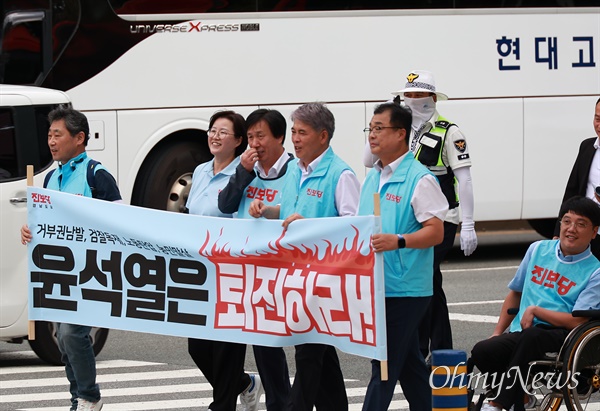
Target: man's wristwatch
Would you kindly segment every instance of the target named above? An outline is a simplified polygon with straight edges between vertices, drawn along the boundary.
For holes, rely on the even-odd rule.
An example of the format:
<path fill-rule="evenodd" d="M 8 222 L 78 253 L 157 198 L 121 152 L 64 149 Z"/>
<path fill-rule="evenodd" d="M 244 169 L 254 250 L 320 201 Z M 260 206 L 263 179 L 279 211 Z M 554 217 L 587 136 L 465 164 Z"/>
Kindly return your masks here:
<path fill-rule="evenodd" d="M 406 241 L 404 237 L 400 234 L 398 234 L 398 248 L 401 249 L 406 247 Z"/>

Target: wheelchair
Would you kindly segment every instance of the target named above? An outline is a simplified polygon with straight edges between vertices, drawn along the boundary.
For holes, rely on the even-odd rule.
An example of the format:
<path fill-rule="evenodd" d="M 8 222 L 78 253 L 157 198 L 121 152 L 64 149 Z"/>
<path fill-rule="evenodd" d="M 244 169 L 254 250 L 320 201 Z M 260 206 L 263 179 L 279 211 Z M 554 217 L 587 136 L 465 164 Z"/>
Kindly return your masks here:
<path fill-rule="evenodd" d="M 578 326 L 569 333 L 558 353 L 548 353 L 546 358 L 531 362 L 530 366 L 538 372 L 543 372 L 546 377 L 536 383 L 537 387 L 543 386 L 544 390 L 536 392 L 537 402 L 534 408 L 527 408 L 527 410 L 544 411 L 558 411 L 563 403 L 568 411 L 600 411 L 600 310 L 593 310 L 589 311 L 573 311 L 573 317 L 590 317 L 589 321 Z M 493 393 L 488 392 L 481 394 L 477 404 L 471 404 L 469 410 L 479 410 L 487 396 L 493 397 Z"/>

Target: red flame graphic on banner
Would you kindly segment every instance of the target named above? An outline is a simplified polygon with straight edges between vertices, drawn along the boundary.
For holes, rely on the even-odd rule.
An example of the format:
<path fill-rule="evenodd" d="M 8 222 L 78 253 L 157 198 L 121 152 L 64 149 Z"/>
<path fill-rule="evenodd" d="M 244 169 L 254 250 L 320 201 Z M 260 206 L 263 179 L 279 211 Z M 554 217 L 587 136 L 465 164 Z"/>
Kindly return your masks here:
<path fill-rule="evenodd" d="M 356 234 L 349 249 L 347 246 L 347 239 L 340 247 L 333 247 L 330 241 L 324 240 L 327 244 L 323 257 L 319 259 L 319 250 L 313 250 L 305 246 L 298 247 L 290 244 L 287 249 L 280 244 L 285 235 L 285 230 L 274 244 L 268 243 L 269 251 L 258 254 L 246 254 L 243 249 L 239 256 L 234 255 L 227 249 L 227 243 L 218 248 L 216 241 L 209 252 L 207 249 L 211 234 L 207 233 L 206 240 L 199 250 L 199 254 L 205 256 L 214 263 L 221 262 L 225 259 L 233 258 L 237 260 L 247 258 L 256 259 L 258 256 L 263 263 L 267 260 L 272 259 L 280 261 L 294 262 L 299 264 L 327 266 L 334 267 L 338 266 L 346 269 L 361 270 L 372 268 L 374 263 L 374 255 L 371 251 L 367 256 L 360 253 L 363 243 L 359 244 L 358 229 L 353 226 Z"/>
<path fill-rule="evenodd" d="M 359 241 L 358 229 L 353 226 L 355 233 L 354 237 L 337 246 L 326 240 L 320 254 L 318 244 L 311 244 L 314 250 L 307 246 L 281 245 L 286 231 L 274 242 L 267 245 L 266 250 L 247 252 L 242 249 L 232 253 L 228 243 L 218 246 L 218 240 L 209 248 L 210 232 L 199 250 L 199 254 L 209 259 L 216 266 L 216 287 L 215 328 L 241 329 L 264 334 L 283 335 L 300 334 L 316 329 L 320 333 L 347 337 L 356 342 L 375 346 L 375 318 L 373 293 L 374 285 L 373 270 L 375 259 L 371 245 L 367 255 L 360 254 L 364 243 Z"/>

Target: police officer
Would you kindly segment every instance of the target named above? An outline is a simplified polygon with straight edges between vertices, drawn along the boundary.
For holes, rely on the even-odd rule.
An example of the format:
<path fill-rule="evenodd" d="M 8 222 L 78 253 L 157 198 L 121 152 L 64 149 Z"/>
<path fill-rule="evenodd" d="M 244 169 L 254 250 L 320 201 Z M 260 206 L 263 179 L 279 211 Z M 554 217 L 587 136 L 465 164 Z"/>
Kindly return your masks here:
<path fill-rule="evenodd" d="M 426 166 L 438 179 L 443 192 L 448 200 L 449 210 L 444 223 L 444 241 L 434 248 L 434 273 L 433 296 L 428 310 L 423 318 L 419 331 L 420 349 L 426 359 L 430 350 L 452 349 L 452 336 L 446 297 L 442 287 L 442 274 L 439 266 L 453 245 L 460 219 L 458 206 L 460 201 L 462 216 L 460 239 L 461 249 L 467 257 L 477 248 L 477 237 L 475 232 L 473 216 L 474 206 L 473 188 L 470 170 L 471 161 L 465 137 L 457 125 L 440 115 L 435 107 L 438 100 L 448 100 L 448 96 L 437 91 L 433 74 L 423 70 L 414 70 L 408 74 L 405 87 L 391 94 L 404 97 L 404 104 L 412 110 L 412 128 L 409 143 L 410 150 L 420 162 Z"/>

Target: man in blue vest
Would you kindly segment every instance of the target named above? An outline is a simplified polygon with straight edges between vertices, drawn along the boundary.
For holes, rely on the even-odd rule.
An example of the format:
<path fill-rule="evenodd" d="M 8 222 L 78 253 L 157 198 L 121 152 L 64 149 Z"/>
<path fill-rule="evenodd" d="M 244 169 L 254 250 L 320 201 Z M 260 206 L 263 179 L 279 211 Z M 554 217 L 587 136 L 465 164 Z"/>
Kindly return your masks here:
<path fill-rule="evenodd" d="M 277 110 L 259 109 L 254 111 L 247 117 L 246 122 L 249 149 L 241 155 L 241 161 L 225 188 L 218 195 L 218 205 L 221 212 L 228 214 L 237 213 L 237 218 L 251 218 L 248 212 L 249 205 L 255 199 L 262 200 L 265 204 L 276 205 L 281 202 L 281 192 L 288 165 L 293 158 L 291 154 L 285 152 L 283 145 L 285 140 L 286 122 L 282 114 Z M 267 347 L 254 345 L 253 349 L 256 363 L 260 378 L 266 394 L 266 406 L 268 411 L 278 411 L 286 408 L 291 388 L 286 356 L 282 347 Z M 242 404 L 247 403 L 244 392 L 240 397 Z"/>
<path fill-rule="evenodd" d="M 470 170 L 471 160 L 465 136 L 457 126 L 439 114 L 436 107 L 437 101 L 448 99 L 445 94 L 436 90 L 435 80 L 431 71 L 415 70 L 408 74 L 406 83 L 404 88 L 393 93 L 398 96 L 403 95 L 405 104 L 412 110 L 412 123 L 409 147 L 415 158 L 428 168 L 438 179 L 442 190 L 448 200 L 449 211 L 444 222 L 444 240 L 434 248 L 433 277 L 433 294 L 431 302 L 420 326 L 419 332 L 421 352 L 426 359 L 430 351 L 452 348 L 452 335 L 446 298 L 442 285 L 443 280 L 440 265 L 453 245 L 461 216 L 460 244 L 465 256 L 471 255 L 478 245 L 473 221 L 474 203 L 473 188 Z M 461 212 L 459 216 L 459 199 Z"/>
<path fill-rule="evenodd" d="M 514 411 L 524 411 L 525 388 L 521 382 L 529 376 L 530 362 L 543 358 L 546 353 L 559 351 L 569 331 L 589 319 L 582 317 L 573 317 L 572 312 L 576 310 L 600 310 L 600 261 L 591 253 L 590 242 L 596 237 L 600 223 L 600 209 L 595 201 L 582 196 L 575 196 L 563 203 L 559 214 L 560 222 L 560 239 L 537 241 L 530 246 L 514 277 L 508 285 L 509 291 L 502 306 L 499 319 L 491 337 L 473 346 L 469 369 L 474 365 L 482 372 L 497 376 L 500 383 L 496 397 L 482 406 L 481 411 L 498 411 L 511 409 L 514 404 Z M 534 408 L 536 398 L 531 396 L 531 402 L 526 408 Z M 518 314 L 509 313 L 509 309 L 518 307 Z"/>
<path fill-rule="evenodd" d="M 249 214 L 255 218 L 262 217 L 276 219 L 283 218 L 283 226 L 286 230 L 293 221 L 303 218 L 310 218 L 344 216 L 356 214 L 360 188 L 360 184 L 351 168 L 333 152 L 330 143 L 335 127 L 334 115 L 323 103 L 309 103 L 301 106 L 292 113 L 292 141 L 298 161 L 290 163 L 282 191 L 282 197 L 279 205 L 270 206 L 257 199 L 250 204 Z M 314 405 L 318 411 L 348 411 L 348 402 L 338 356 L 334 347 L 322 344 L 304 344 L 296 346 L 295 356 L 296 372 L 287 411 L 312 411 Z"/>
<path fill-rule="evenodd" d="M 59 108 L 50 112 L 48 118 L 51 125 L 48 134 L 48 144 L 54 161 L 58 161 L 58 169 L 54 170 L 44 183 L 44 188 L 110 201 L 121 201 L 121 196 L 115 180 L 103 166 L 88 157 L 85 148 L 89 139 L 89 124 L 84 114 L 71 108 Z M 100 411 L 103 405 L 98 384 L 96 384 L 96 362 L 90 335 L 91 327 L 75 324 L 57 323 L 58 345 L 62 355 L 62 359 L 70 386 L 72 411 Z M 26 225 L 21 228 L 21 242 L 26 245 L 32 238 L 32 234 Z"/>
<path fill-rule="evenodd" d="M 432 406 L 429 373 L 419 349 L 418 327 L 432 296 L 433 260 L 433 247 L 443 240 L 443 221 L 448 210 L 448 204 L 434 175 L 415 159 L 408 146 L 408 141 L 411 125 L 411 112 L 405 108 L 393 103 L 384 103 L 376 108 L 368 127 L 370 151 L 379 158 L 367 175 L 361 189 L 359 215 L 372 215 L 374 211 L 374 194 L 380 197 L 382 233 L 373 235 L 372 244 L 375 253 L 383 252 L 384 264 L 387 345 L 389 378 L 382 382 L 379 360 L 372 360 L 372 373 L 362 411 L 384 411 L 388 409 L 398 380 L 409 403 L 411 411 L 430 411 Z"/>

